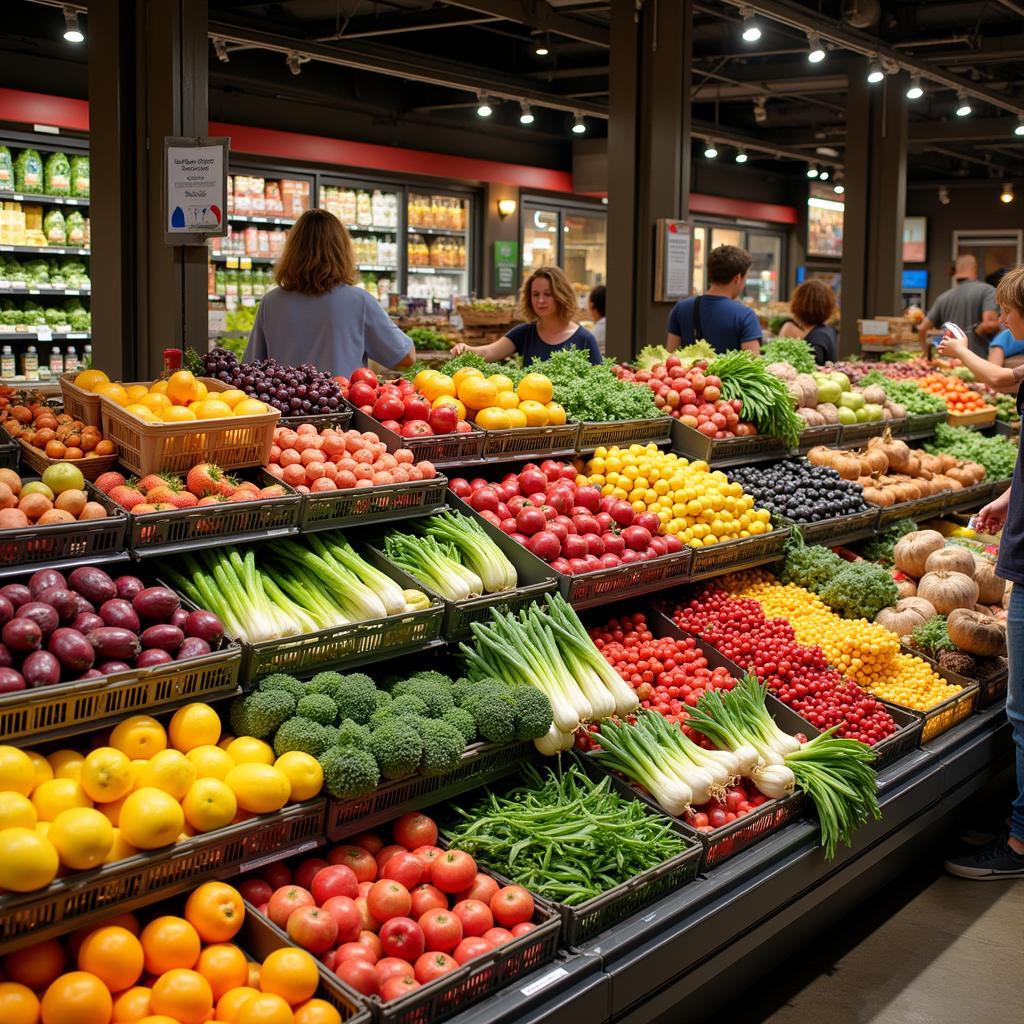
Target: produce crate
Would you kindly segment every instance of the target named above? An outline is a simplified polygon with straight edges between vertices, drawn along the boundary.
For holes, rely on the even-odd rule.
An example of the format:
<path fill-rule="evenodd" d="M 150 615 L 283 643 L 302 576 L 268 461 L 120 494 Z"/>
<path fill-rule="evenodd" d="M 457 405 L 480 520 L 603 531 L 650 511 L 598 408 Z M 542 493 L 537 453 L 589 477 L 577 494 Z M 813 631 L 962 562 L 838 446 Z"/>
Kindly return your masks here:
<path fill-rule="evenodd" d="M 16 439 L 10 437 L 5 430 L 0 429 L 0 468 L 5 468 L 17 470 L 20 460 L 21 447 L 19 443 Z"/>
<path fill-rule="evenodd" d="M 883 529 L 897 521 L 908 519 L 918 522 L 931 518 L 939 517 L 949 508 L 952 495 L 959 492 L 947 491 L 925 497 L 897 503 L 891 506 L 883 507 L 879 510 L 879 529 Z"/>
<path fill-rule="evenodd" d="M 222 878 L 319 845 L 323 837 L 324 800 L 315 799 L 197 836 L 156 851 L 144 852 L 92 871 L 73 873 L 31 893 L 6 893 L 0 897 L 0 954 L 70 929 L 100 922 L 114 911 L 120 912 L 151 904 L 156 899 L 194 889 L 199 882 L 212 878 Z"/>
<path fill-rule="evenodd" d="M 887 428 L 894 437 L 899 436 L 905 432 L 906 420 L 888 420 L 884 420 L 862 422 L 851 424 L 841 424 L 839 444 L 843 446 L 859 446 L 867 442 L 870 438 L 882 435 Z"/>
<path fill-rule="evenodd" d="M 654 443 L 659 445 L 669 443 L 671 439 L 673 418 L 669 416 L 660 416 L 637 420 L 609 421 L 585 421 L 580 423 L 580 430 L 577 445 L 580 452 L 590 452 L 599 447 L 608 447 L 612 446 L 627 447 L 634 443 L 645 444 Z"/>
<path fill-rule="evenodd" d="M 328 413 L 282 416 L 278 421 L 278 426 L 294 429 L 303 424 L 312 424 L 319 431 L 328 428 L 343 430 L 347 429 L 351 419 L 352 411 L 347 405 Z"/>
<path fill-rule="evenodd" d="M 25 571 L 29 567 L 63 568 L 85 563 L 95 565 L 124 557 L 128 519 L 125 512 L 87 481 L 86 490 L 88 499 L 105 506 L 109 518 L 78 521 L 73 523 L 36 526 L 0 531 L 0 578 Z M 30 482 L 29 478 L 23 478 L 23 484 Z"/>
<path fill-rule="evenodd" d="M 101 475 L 116 468 L 119 456 L 115 454 L 98 456 L 87 456 L 74 462 L 87 480 L 94 481 Z M 63 459 L 49 459 L 42 450 L 19 438 L 22 462 L 40 476 L 50 467 L 69 460 Z"/>
<path fill-rule="evenodd" d="M 975 681 L 953 675 L 933 661 L 914 649 L 901 645 L 902 652 L 922 659 L 950 684 L 962 686 L 961 692 L 957 693 L 926 711 L 908 709 L 921 718 L 923 724 L 920 742 L 922 746 L 971 715 L 976 707 L 979 695 L 979 684 Z M 886 704 L 894 704 L 891 700 Z"/>
<path fill-rule="evenodd" d="M 980 483 L 965 487 L 958 491 L 947 492 L 947 500 L 943 511 L 970 511 L 977 510 L 990 499 L 993 485 L 991 480 L 985 480 Z"/>
<path fill-rule="evenodd" d="M 198 462 L 213 462 L 224 470 L 267 465 L 273 441 L 273 433 L 281 414 L 275 409 L 260 414 L 178 423 L 148 424 L 129 413 L 112 400 L 101 397 L 102 433 L 116 444 L 119 461 L 134 473 L 140 475 L 156 472 L 185 473 Z M 210 378 L 200 378 L 211 394 L 229 389 L 224 382 Z"/>
<path fill-rule="evenodd" d="M 831 547 L 872 536 L 876 532 L 880 509 L 873 507 L 865 511 L 821 520 L 807 524 L 790 523 L 791 528 L 799 528 L 806 542 L 820 544 Z"/>
<path fill-rule="evenodd" d="M 576 455 L 579 424 L 574 422 L 560 425 L 530 426 L 498 430 L 484 430 L 483 458 L 488 461 L 509 461 L 543 455 L 547 457 L 572 456 Z"/>
<path fill-rule="evenodd" d="M 836 423 L 807 427 L 801 432 L 797 449 L 798 454 L 804 454 L 812 448 L 821 445 L 833 447 L 839 444 L 841 429 L 841 424 Z"/>
<path fill-rule="evenodd" d="M 789 455 L 789 449 L 780 439 L 763 435 L 757 435 L 714 440 L 674 419 L 671 425 L 672 450 L 691 459 L 701 459 L 716 468 L 753 462 L 775 460 Z"/>
<path fill-rule="evenodd" d="M 903 436 L 905 440 L 926 439 L 934 436 L 936 425 L 946 422 L 946 412 L 911 415 L 907 417 L 907 425 Z"/>
<path fill-rule="evenodd" d="M 534 750 L 531 742 L 517 742 L 509 744 L 476 743 L 465 749 L 461 764 L 451 772 L 441 776 L 425 777 L 418 775 L 392 782 L 385 782 L 371 794 L 350 800 L 329 800 L 327 806 L 326 833 L 329 840 L 336 841 L 394 819 L 404 813 L 423 808 L 426 804 L 446 801 L 516 771 Z"/>
<path fill-rule="evenodd" d="M 252 480 L 262 487 L 272 484 L 282 484 L 287 492 L 283 497 L 259 499 L 249 502 L 230 502 L 214 505 L 139 514 L 129 512 L 128 546 L 135 558 L 153 557 L 246 541 L 262 540 L 297 533 L 304 497 L 270 474 L 261 469 L 240 474 L 243 478 Z"/>
<path fill-rule="evenodd" d="M 729 572 L 739 571 L 776 560 L 782 557 L 790 532 L 789 527 L 775 523 L 771 532 L 753 537 L 727 541 L 707 547 L 693 549 L 690 576 L 693 581 L 703 580 Z"/>
<path fill-rule="evenodd" d="M 361 526 L 407 519 L 414 516 L 426 515 L 444 509 L 447 496 L 447 479 L 439 474 L 431 479 L 360 488 L 317 492 L 304 495 L 298 525 L 301 532 L 312 532 L 349 526 Z"/>
<path fill-rule="evenodd" d="M 906 645 L 901 645 L 904 652 L 915 656 L 926 662 L 937 672 L 949 681 L 965 688 L 978 685 L 978 697 L 975 710 L 983 710 L 1003 701 L 1006 695 L 1008 683 L 1008 666 L 1004 666 L 1002 670 L 983 679 L 967 676 L 940 666 L 937 661 L 924 653 Z"/>
<path fill-rule="evenodd" d="M 99 427 L 101 423 L 101 397 L 74 384 L 74 379 L 78 372 L 62 374 L 59 381 L 61 394 L 63 401 L 64 411 L 75 419 L 81 420 L 85 425 Z"/>
<path fill-rule="evenodd" d="M 480 310 L 469 306 L 459 305 L 456 310 L 465 327 L 497 326 L 512 325 L 518 321 L 512 306 L 494 310 Z"/>
<path fill-rule="evenodd" d="M 1021 420 L 1007 421 L 997 419 L 994 425 L 996 433 L 1006 436 L 1015 437 L 1019 437 L 1021 433 Z"/>
<path fill-rule="evenodd" d="M 572 575 L 557 573 L 560 593 L 577 609 L 603 604 L 618 597 L 635 597 L 685 583 L 690 579 L 692 549 L 684 546 L 681 551 L 656 557 L 648 561 L 640 561 L 590 572 Z"/>
<path fill-rule="evenodd" d="M 998 410 L 994 407 L 987 407 L 977 412 L 956 414 L 957 413 L 948 413 L 945 420 L 952 426 L 978 428 L 991 426 L 996 420 Z"/>
<path fill-rule="evenodd" d="M 369 431 L 377 435 L 386 445 L 389 452 L 393 452 L 400 448 L 406 448 L 412 452 L 416 461 L 426 460 L 438 465 L 458 465 L 480 461 L 486 437 L 483 431 L 475 428 L 468 432 L 406 438 L 385 427 L 376 420 L 355 408 L 350 426 L 363 432 Z"/>

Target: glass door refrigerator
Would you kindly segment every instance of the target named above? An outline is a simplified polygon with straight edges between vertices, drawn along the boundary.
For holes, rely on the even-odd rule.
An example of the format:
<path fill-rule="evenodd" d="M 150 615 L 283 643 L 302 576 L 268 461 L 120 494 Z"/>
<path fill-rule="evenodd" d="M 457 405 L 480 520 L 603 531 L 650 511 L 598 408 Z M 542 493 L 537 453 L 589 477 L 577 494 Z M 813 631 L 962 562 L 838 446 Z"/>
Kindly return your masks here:
<path fill-rule="evenodd" d="M 405 292 L 412 304 L 422 304 L 426 313 L 454 309 L 458 298 L 470 296 L 472 201 L 471 196 L 425 188 L 414 185 L 408 187 L 406 257 L 407 280 Z"/>
<path fill-rule="evenodd" d="M 606 283 L 607 263 L 607 214 L 604 207 L 570 204 L 538 198 L 524 200 L 522 228 L 522 269 L 524 277 L 541 266 L 556 264 L 564 270 L 577 295 L 581 311 L 586 309 L 586 299 L 594 286 Z"/>

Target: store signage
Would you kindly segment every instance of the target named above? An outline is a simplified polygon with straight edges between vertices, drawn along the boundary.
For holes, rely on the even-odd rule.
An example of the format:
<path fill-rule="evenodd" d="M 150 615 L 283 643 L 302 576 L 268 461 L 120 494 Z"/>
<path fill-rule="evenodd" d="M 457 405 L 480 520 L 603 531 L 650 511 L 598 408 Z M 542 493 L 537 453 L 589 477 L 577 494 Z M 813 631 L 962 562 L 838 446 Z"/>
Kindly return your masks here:
<path fill-rule="evenodd" d="M 654 282 L 654 302 L 676 301 L 689 296 L 692 290 L 691 268 L 692 264 L 692 224 L 687 221 L 659 219 L 656 224 L 657 243 Z"/>
<path fill-rule="evenodd" d="M 228 161 L 229 138 L 190 138 L 168 137 L 164 139 L 165 197 L 165 241 L 172 245 L 204 245 L 208 237 L 227 235 L 225 214 L 227 202 L 226 170 Z"/>
<path fill-rule="evenodd" d="M 494 288 L 495 294 L 503 294 L 514 293 L 517 287 L 519 268 L 518 241 L 494 241 Z"/>

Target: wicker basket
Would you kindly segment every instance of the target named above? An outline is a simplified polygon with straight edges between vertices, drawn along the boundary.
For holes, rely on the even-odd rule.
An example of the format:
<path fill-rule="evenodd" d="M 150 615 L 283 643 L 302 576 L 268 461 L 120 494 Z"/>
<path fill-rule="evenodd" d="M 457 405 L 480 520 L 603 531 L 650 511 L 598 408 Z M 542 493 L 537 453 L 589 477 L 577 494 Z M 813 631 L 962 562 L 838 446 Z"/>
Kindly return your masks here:
<path fill-rule="evenodd" d="M 950 426 L 971 427 L 990 426 L 996 422 L 997 410 L 993 407 L 987 407 L 979 411 L 959 414 L 953 413 L 947 413 L 947 421 Z"/>
<path fill-rule="evenodd" d="M 185 473 L 199 462 L 214 462 L 224 470 L 266 465 L 269 459 L 274 430 L 281 413 L 275 409 L 256 415 L 177 423 L 147 424 L 108 398 L 101 398 L 102 426 L 104 435 L 116 443 L 120 462 L 134 473 L 140 475 L 157 472 Z M 200 378 L 211 393 L 228 390 L 227 385 L 217 379 Z"/>
<path fill-rule="evenodd" d="M 469 306 L 457 306 L 457 311 L 465 326 L 469 327 L 480 326 L 497 326 L 514 324 L 517 320 L 513 306 L 496 310 L 479 310 Z"/>
<path fill-rule="evenodd" d="M 73 462 L 81 471 L 85 479 L 93 481 L 104 473 L 115 469 L 118 461 L 118 453 L 99 456 L 89 455 Z M 20 439 L 22 462 L 40 476 L 50 467 L 68 461 L 67 459 L 49 459 L 42 450 Z"/>
<path fill-rule="evenodd" d="M 87 425 L 100 427 L 101 422 L 101 397 L 74 384 L 74 379 L 78 373 L 69 373 L 61 376 L 59 381 L 65 412 Z"/>

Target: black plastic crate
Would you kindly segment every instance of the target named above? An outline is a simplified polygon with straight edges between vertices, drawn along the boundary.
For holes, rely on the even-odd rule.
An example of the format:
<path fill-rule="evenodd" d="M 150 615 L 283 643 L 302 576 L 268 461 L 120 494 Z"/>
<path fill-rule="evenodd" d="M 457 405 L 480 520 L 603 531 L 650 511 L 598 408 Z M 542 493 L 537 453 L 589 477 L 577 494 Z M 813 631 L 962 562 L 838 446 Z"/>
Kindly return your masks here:
<path fill-rule="evenodd" d="M 447 479 L 439 474 L 431 479 L 360 488 L 315 492 L 304 495 L 298 525 L 301 532 L 307 532 L 403 520 L 413 516 L 425 515 L 444 508 L 447 498 Z"/>
<path fill-rule="evenodd" d="M 750 537 L 726 541 L 707 547 L 693 548 L 690 572 L 692 580 L 698 581 L 764 564 L 782 558 L 785 546 L 790 534 L 790 529 L 779 522 L 774 522 L 771 532 Z"/>
<path fill-rule="evenodd" d="M 756 435 L 715 440 L 673 419 L 671 425 L 672 450 L 691 459 L 702 459 L 715 468 L 761 461 L 771 461 L 787 456 L 791 451 L 779 438 L 763 435 Z"/>
<path fill-rule="evenodd" d="M 498 430 L 484 430 L 484 440 L 482 458 L 487 461 L 512 461 L 525 458 L 544 457 L 573 457 L 578 449 L 577 443 L 579 424 L 573 422 L 559 425 L 529 426 Z"/>
<path fill-rule="evenodd" d="M 801 432 L 797 449 L 798 454 L 804 454 L 812 448 L 818 446 L 824 446 L 835 447 L 839 442 L 841 430 L 841 424 L 836 423 L 805 427 Z"/>
<path fill-rule="evenodd" d="M 1012 437 L 1019 437 L 1021 433 L 1021 420 L 1007 421 L 997 419 L 994 425 L 995 433 Z"/>
<path fill-rule="evenodd" d="M 613 446 L 626 447 L 634 443 L 645 444 L 653 443 L 662 445 L 670 443 L 673 418 L 665 415 L 636 420 L 610 421 L 584 421 L 579 424 L 580 429 L 577 444 L 580 452 L 589 453 L 599 447 L 609 447 Z"/>
<path fill-rule="evenodd" d="M 791 523 L 791 528 L 799 529 L 806 542 L 833 547 L 872 536 L 876 532 L 880 509 L 873 507 L 865 511 L 821 520 L 811 523 L 801 524 Z"/>
<path fill-rule="evenodd" d="M 483 431 L 475 428 L 467 432 L 406 438 L 385 427 L 376 420 L 355 408 L 352 415 L 351 428 L 376 434 L 386 445 L 390 453 L 402 447 L 412 451 L 416 461 L 428 460 L 438 466 L 457 465 L 478 461 L 482 458 L 485 436 Z"/>
<path fill-rule="evenodd" d="M 17 471 L 20 461 L 21 448 L 17 441 L 9 436 L 5 430 L 0 429 L 0 468 L 6 468 Z"/>
<path fill-rule="evenodd" d="M 944 511 L 970 511 L 977 510 L 989 500 L 993 489 L 992 480 L 985 480 L 980 483 L 961 488 L 961 490 L 946 492 L 947 498 Z"/>
<path fill-rule="evenodd" d="M 936 413 L 909 415 L 906 420 L 906 426 L 903 436 L 906 440 L 933 438 L 937 424 L 946 422 L 946 413 L 941 411 Z"/>
<path fill-rule="evenodd" d="M 339 430 L 347 429 L 352 417 L 352 409 L 345 405 L 332 412 L 306 415 L 282 416 L 278 421 L 278 426 L 294 429 L 303 424 L 312 424 L 319 431 L 328 428 Z"/>
<path fill-rule="evenodd" d="M 922 719 L 922 728 L 920 740 L 922 746 L 970 716 L 975 710 L 979 695 L 979 687 L 978 683 L 952 673 L 940 667 L 937 663 L 920 652 L 901 644 L 902 652 L 919 658 L 924 661 L 947 682 L 962 687 L 961 691 L 927 710 L 910 709 L 887 699 L 886 704 L 910 711 Z"/>

